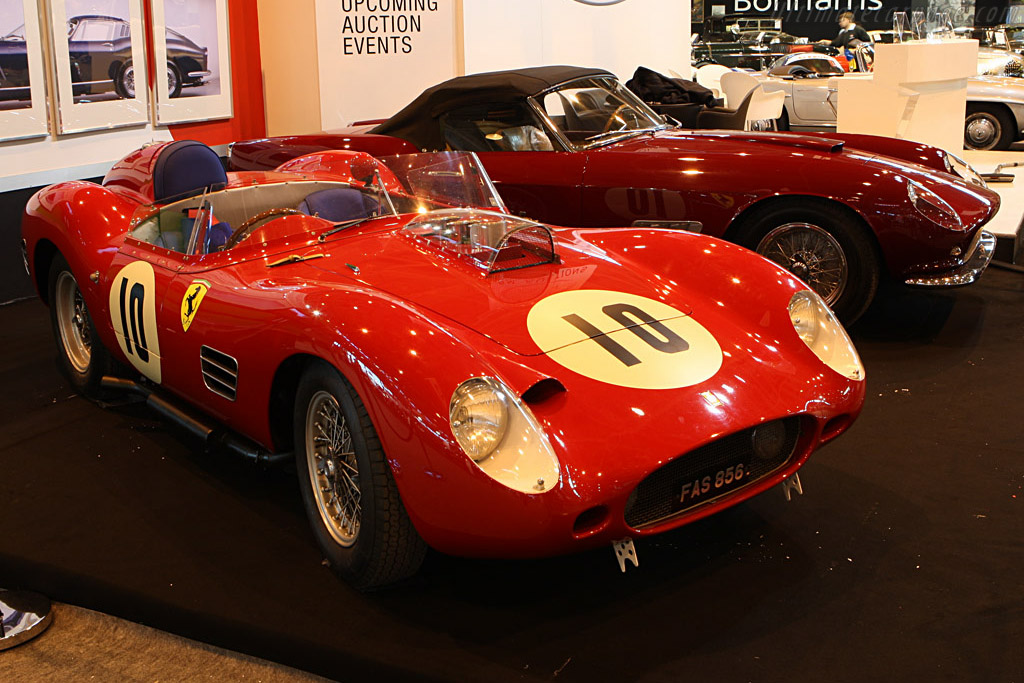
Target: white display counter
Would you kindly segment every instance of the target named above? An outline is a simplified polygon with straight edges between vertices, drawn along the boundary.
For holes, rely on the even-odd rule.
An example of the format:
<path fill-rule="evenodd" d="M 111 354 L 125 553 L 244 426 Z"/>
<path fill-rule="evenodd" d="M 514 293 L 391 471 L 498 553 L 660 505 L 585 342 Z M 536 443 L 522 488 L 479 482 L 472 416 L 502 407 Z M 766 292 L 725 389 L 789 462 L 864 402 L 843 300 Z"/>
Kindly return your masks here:
<path fill-rule="evenodd" d="M 838 132 L 871 134 L 916 141 L 955 151 L 963 147 L 963 120 L 966 107 L 967 78 L 976 74 L 978 44 L 976 40 L 959 39 L 939 42 L 915 41 L 898 44 L 876 44 L 873 78 L 835 78 L 841 104 L 838 110 Z"/>
<path fill-rule="evenodd" d="M 1000 210 L 985 229 L 995 234 L 1000 241 L 1011 241 L 1012 254 L 1020 254 L 1024 245 L 1021 235 L 1024 222 L 1024 166 L 1004 168 L 1001 172 L 1013 175 L 1015 179 L 1012 183 L 989 183 L 989 188 L 999 194 L 1001 201 Z M 1024 162 L 1024 155 L 1018 152 L 1002 151 L 972 151 L 968 150 L 963 152 L 962 157 L 981 174 L 995 172 L 997 165 L 1005 163 Z"/>

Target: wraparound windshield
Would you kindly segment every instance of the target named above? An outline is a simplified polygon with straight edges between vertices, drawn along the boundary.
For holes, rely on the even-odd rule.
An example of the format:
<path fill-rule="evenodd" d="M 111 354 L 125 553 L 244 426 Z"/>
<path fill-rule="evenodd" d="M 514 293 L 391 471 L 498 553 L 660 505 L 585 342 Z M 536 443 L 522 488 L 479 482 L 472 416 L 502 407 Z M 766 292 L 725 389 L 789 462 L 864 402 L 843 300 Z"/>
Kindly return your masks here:
<path fill-rule="evenodd" d="M 662 129 L 668 127 L 663 119 L 618 81 L 612 78 L 599 77 L 574 80 L 531 98 L 535 106 L 543 113 L 566 143 L 575 149 L 586 149 L 642 132 Z"/>
<path fill-rule="evenodd" d="M 321 162 L 322 173 L 311 175 L 307 167 L 291 181 L 269 183 L 236 181 L 226 189 L 209 190 L 163 205 L 148 204 L 138 207 L 132 221 L 132 238 L 174 251 L 192 255 L 228 250 L 247 240 L 269 241 L 307 232 L 319 237 L 377 217 L 472 207 L 505 213 L 506 208 L 475 154 L 463 152 L 397 155 L 378 160 L 365 154 L 338 155 Z M 298 215 L 312 216 L 322 221 L 279 220 Z"/>

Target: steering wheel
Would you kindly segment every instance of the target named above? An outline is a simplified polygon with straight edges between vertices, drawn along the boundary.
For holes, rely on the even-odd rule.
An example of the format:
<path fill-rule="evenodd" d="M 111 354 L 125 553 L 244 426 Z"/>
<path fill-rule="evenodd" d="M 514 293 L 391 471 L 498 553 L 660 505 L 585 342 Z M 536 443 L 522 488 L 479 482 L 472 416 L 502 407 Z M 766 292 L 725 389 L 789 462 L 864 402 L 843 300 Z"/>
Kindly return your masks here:
<path fill-rule="evenodd" d="M 612 126 L 619 114 L 628 109 L 632 116 L 635 123 L 639 121 L 639 117 L 635 111 L 631 109 L 629 103 L 623 103 L 617 107 L 606 123 L 602 132 L 606 133 L 610 132 Z M 620 130 L 628 125 L 625 121 L 619 129 Z"/>
<path fill-rule="evenodd" d="M 254 226 L 271 218 L 288 215 L 305 215 L 303 212 L 293 208 L 285 207 L 273 208 L 262 212 L 250 218 L 244 222 L 230 235 L 223 248 L 225 250 L 233 247 L 245 238 Z"/>

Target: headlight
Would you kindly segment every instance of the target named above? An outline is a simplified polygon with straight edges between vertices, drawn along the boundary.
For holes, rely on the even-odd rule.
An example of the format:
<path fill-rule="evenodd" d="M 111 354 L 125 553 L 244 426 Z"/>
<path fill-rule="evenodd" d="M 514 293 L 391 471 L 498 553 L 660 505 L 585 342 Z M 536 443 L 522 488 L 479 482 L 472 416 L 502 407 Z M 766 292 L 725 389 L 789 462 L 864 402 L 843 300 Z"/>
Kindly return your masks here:
<path fill-rule="evenodd" d="M 469 457 L 477 463 L 492 454 L 504 436 L 508 426 L 508 410 L 504 393 L 496 389 L 489 380 L 482 378 L 475 378 L 461 384 L 453 394 L 450 404 L 450 419 L 453 432 L 459 444 Z"/>
<path fill-rule="evenodd" d="M 845 377 L 855 380 L 864 380 L 865 372 L 856 350 L 847 333 L 821 298 L 810 290 L 803 290 L 794 294 L 789 303 L 789 314 L 793 325 L 798 335 L 819 359 L 830 368 Z"/>
<path fill-rule="evenodd" d="M 559 480 L 559 463 L 547 438 L 529 408 L 511 391 L 496 379 L 485 377 L 474 377 L 460 384 L 453 393 L 449 409 L 452 432 L 463 451 L 484 472 L 504 485 L 521 492 L 535 494 L 550 490 Z"/>
<path fill-rule="evenodd" d="M 961 178 L 971 184 L 985 188 L 987 184 L 983 178 L 964 160 L 953 154 L 946 152 L 944 156 L 945 164 L 948 172 Z"/>
<path fill-rule="evenodd" d="M 908 198 L 917 211 L 934 223 L 943 227 L 955 230 L 962 230 L 963 226 L 959 216 L 948 203 L 936 194 L 919 183 L 908 179 L 907 184 Z"/>

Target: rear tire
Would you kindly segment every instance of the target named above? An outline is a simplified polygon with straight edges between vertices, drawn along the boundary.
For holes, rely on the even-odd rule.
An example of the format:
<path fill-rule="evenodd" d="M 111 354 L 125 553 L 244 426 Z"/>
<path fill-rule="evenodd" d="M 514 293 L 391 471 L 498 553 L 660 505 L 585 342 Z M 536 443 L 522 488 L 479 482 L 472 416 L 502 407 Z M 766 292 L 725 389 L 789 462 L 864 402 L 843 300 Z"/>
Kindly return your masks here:
<path fill-rule="evenodd" d="M 182 75 L 176 65 L 168 61 L 166 70 L 167 72 L 169 98 L 176 98 L 181 94 L 182 88 Z"/>
<path fill-rule="evenodd" d="M 307 369 L 298 386 L 293 419 L 296 462 L 303 502 L 317 542 L 334 572 L 360 590 L 369 590 L 400 581 L 417 573 L 428 548 L 414 528 L 402 502 L 381 444 L 363 403 L 349 383 L 329 364 L 318 362 Z"/>
<path fill-rule="evenodd" d="M 52 261 L 48 276 L 48 295 L 51 323 L 58 353 L 58 366 L 77 392 L 89 398 L 101 398 L 104 393 L 100 385 L 103 376 L 109 373 L 112 366 L 111 356 L 100 339 L 75 277 L 64 257 L 58 253 Z"/>
<path fill-rule="evenodd" d="M 808 203 L 803 205 L 777 204 L 751 215 L 739 233 L 737 241 L 779 265 L 803 280 L 824 299 L 845 325 L 850 325 L 866 311 L 877 291 L 881 272 L 881 263 L 872 239 L 861 224 L 839 207 L 821 203 Z"/>
<path fill-rule="evenodd" d="M 982 150 L 1003 150 L 1008 148 L 1017 138 L 1016 126 L 1013 117 L 1003 106 L 990 104 L 976 103 L 967 103 L 964 133 L 964 145 L 965 149 Z"/>

